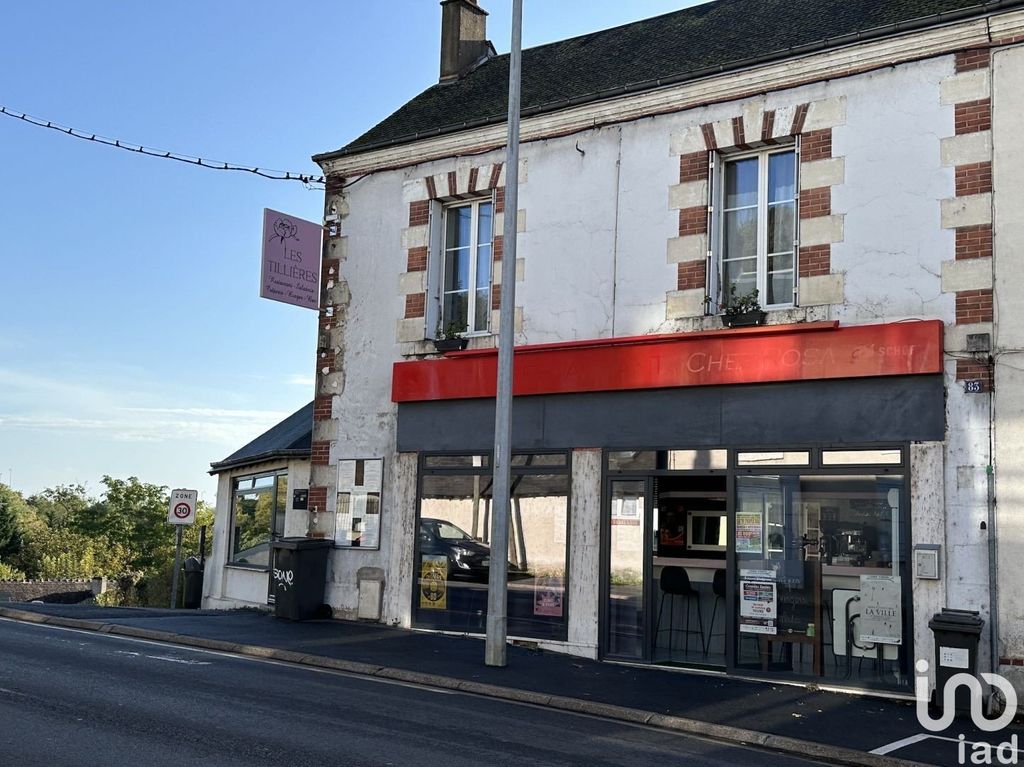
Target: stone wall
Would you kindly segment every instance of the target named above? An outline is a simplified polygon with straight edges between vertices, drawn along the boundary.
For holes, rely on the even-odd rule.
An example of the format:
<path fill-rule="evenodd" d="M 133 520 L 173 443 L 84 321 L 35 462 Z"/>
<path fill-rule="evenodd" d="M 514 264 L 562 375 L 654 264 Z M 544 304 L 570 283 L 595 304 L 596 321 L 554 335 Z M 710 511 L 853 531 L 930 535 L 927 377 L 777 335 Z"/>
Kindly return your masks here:
<path fill-rule="evenodd" d="M 56 580 L 0 581 L 0 602 L 8 601 L 21 602 L 41 601 L 49 603 L 62 603 L 67 604 L 83 602 L 107 591 L 107 578 L 95 578 L 88 580 Z"/>

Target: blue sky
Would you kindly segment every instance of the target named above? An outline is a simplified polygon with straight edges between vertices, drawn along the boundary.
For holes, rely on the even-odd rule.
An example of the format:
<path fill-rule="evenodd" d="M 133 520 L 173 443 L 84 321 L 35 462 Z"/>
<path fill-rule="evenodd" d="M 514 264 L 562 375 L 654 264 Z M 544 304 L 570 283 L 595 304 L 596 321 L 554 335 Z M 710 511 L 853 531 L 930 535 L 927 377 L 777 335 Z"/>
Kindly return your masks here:
<path fill-rule="evenodd" d="M 205 473 L 210 461 L 222 458 L 312 399 L 316 313 L 258 298 L 261 217 L 264 206 L 317 221 L 322 214 L 322 194 L 297 184 L 191 167 L 86 143 L 0 116 L 0 459 L 0 480 L 28 493 L 61 483 L 80 482 L 96 493 L 103 474 L 198 490 L 212 503 L 216 481 Z M 5 44 L 0 50 L 0 105 L 77 128 L 161 149 L 267 168 L 319 173 L 310 155 L 342 146 L 437 80 L 441 7 L 433 0 L 298 2 L 86 3 L 56 0 L 48 3 L 15 3 L 5 7 Z M 537 45 L 693 5 L 685 0 L 525 0 L 524 46 Z M 511 0 L 481 0 L 489 14 L 488 33 L 500 53 L 508 50 Z"/>

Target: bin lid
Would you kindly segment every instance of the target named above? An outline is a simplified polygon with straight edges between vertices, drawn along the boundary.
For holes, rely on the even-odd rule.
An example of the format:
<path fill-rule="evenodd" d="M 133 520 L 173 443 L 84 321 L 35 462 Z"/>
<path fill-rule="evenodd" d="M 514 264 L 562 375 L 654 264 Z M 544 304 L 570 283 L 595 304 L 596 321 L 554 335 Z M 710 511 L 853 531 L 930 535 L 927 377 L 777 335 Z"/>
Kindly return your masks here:
<path fill-rule="evenodd" d="M 193 556 L 184 559 L 183 568 L 186 571 L 201 571 L 203 568 L 199 559 Z"/>
<path fill-rule="evenodd" d="M 272 543 L 273 548 L 277 549 L 298 550 L 305 550 L 323 548 L 328 548 L 333 546 L 333 540 L 325 538 L 287 537 L 275 540 Z"/>
<path fill-rule="evenodd" d="M 929 622 L 929 628 L 933 630 L 951 631 L 969 634 L 980 634 L 985 622 L 979 615 L 979 611 L 949 609 L 945 608 L 939 613 L 935 614 Z"/>

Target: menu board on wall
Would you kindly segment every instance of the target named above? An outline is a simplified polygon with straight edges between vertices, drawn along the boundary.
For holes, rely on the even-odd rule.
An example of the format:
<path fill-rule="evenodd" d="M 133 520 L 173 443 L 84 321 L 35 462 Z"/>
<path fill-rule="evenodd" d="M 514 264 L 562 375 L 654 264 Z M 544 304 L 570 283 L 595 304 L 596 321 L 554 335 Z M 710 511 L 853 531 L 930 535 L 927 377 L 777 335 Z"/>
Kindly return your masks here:
<path fill-rule="evenodd" d="M 381 500 L 383 479 L 383 458 L 373 459 L 351 459 L 338 461 L 338 489 L 335 532 L 335 544 L 342 547 L 370 549 L 379 549 Z"/>

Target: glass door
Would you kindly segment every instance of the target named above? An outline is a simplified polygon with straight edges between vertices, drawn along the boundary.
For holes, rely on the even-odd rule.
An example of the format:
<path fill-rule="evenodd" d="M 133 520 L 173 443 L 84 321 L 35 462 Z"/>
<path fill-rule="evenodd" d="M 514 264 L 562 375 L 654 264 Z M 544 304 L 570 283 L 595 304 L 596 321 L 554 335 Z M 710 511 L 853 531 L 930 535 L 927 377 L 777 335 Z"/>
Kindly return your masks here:
<path fill-rule="evenodd" d="M 780 474 L 737 476 L 734 524 L 737 577 L 736 598 L 736 668 L 795 676 L 859 682 L 876 686 L 904 686 L 907 678 L 906 626 L 912 625 L 904 596 L 905 571 L 903 475 L 833 474 Z"/>
<path fill-rule="evenodd" d="M 648 535 L 650 512 L 650 494 L 649 481 L 645 479 L 615 480 L 609 483 L 609 500 L 610 512 L 607 517 L 608 566 L 605 570 L 606 624 L 605 654 L 614 657 L 642 660 L 648 657 L 647 626 L 648 620 L 644 589 L 650 562 Z"/>

